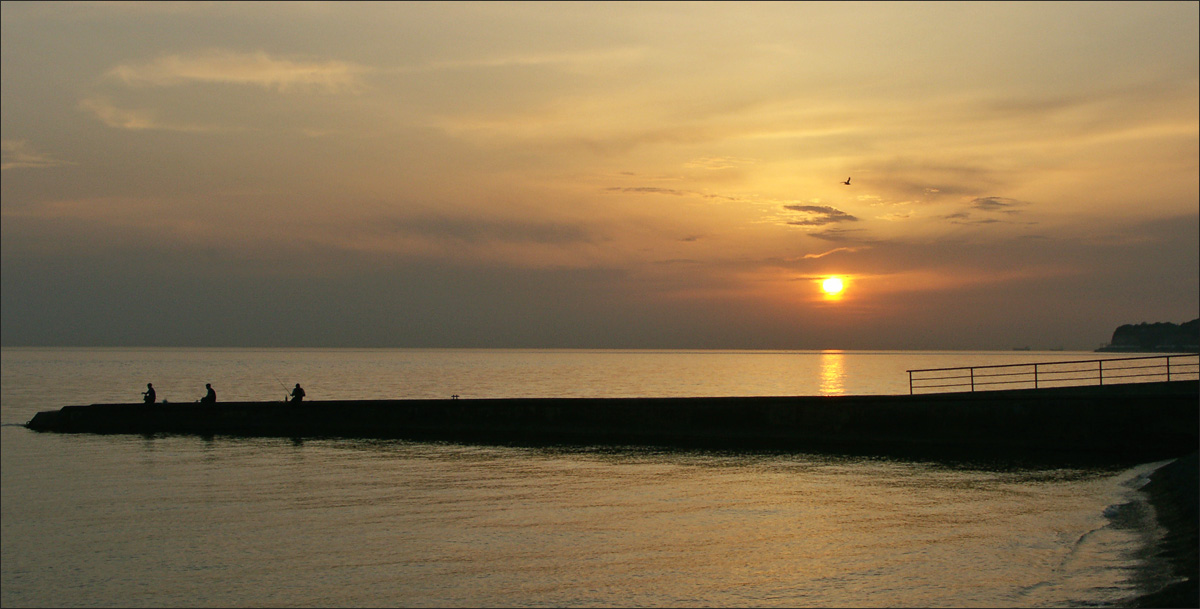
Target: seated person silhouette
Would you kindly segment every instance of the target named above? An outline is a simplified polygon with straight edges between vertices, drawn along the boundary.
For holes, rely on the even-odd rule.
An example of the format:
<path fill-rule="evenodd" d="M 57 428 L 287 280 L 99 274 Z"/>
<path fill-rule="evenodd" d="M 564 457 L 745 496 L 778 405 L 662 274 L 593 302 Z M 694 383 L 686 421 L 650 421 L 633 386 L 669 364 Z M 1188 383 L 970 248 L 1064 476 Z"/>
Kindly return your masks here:
<path fill-rule="evenodd" d="M 305 396 L 305 392 L 298 383 L 297 383 L 291 393 L 291 402 L 298 402 L 302 401 L 303 397 Z"/>
<path fill-rule="evenodd" d="M 151 404 L 156 401 L 156 393 L 151 383 L 148 383 L 147 386 L 148 387 L 147 391 L 143 392 L 144 399 L 144 403 Z"/>
<path fill-rule="evenodd" d="M 216 394 L 211 385 L 206 383 L 207 392 L 205 396 L 200 399 L 200 402 L 205 403 L 215 403 L 216 399 Z"/>

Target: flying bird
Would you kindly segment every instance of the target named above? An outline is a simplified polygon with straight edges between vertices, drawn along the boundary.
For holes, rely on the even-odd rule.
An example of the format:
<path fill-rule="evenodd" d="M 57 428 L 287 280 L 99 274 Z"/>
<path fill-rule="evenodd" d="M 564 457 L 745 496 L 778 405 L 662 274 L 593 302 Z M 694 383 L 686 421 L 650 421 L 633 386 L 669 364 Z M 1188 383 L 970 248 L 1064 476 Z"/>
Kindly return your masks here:
<path fill-rule="evenodd" d="M 842 182 L 842 184 L 846 185 L 850 185 L 851 181 L 851 179 L 849 176 L 846 181 Z"/>

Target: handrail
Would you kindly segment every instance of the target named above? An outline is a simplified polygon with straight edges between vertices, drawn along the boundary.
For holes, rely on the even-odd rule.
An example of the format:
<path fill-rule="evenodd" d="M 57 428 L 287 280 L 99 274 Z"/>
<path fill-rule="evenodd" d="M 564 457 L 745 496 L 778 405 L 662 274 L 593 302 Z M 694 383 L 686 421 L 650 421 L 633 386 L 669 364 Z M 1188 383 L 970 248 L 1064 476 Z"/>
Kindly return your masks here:
<path fill-rule="evenodd" d="M 1051 383 L 1055 386 L 1065 386 L 1069 383 L 1102 385 L 1106 383 L 1168 381 L 1200 378 L 1200 353 L 1189 353 L 1118 358 L 992 365 L 908 370 L 911 396 L 919 390 L 955 388 L 972 392 L 1007 388 L 1011 385 L 1023 385 L 1034 388 L 1044 387 Z"/>

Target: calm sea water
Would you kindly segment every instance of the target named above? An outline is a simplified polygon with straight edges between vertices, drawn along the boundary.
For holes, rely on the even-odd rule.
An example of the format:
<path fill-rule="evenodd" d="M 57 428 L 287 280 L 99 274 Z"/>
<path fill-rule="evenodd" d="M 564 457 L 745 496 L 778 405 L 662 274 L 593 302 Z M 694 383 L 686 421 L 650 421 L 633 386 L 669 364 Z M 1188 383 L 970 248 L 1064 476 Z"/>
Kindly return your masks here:
<path fill-rule="evenodd" d="M 147 381 L 168 401 L 195 401 L 211 382 L 222 400 L 276 400 L 300 382 L 311 399 L 362 398 L 757 395 L 906 393 L 909 369 L 1097 358 L 1093 353 L 969 352 L 874 352 L 125 349 L 3 349 L 0 389 L 3 493 L 0 605 L 17 606 L 907 606 L 1112 606 L 1161 583 L 1143 558 L 1160 534 L 1137 489 L 1158 463 L 1123 469 L 1021 469 L 798 454 L 666 451 L 643 448 L 519 448 L 391 441 L 310 440 L 74 435 L 31 432 L 21 426 L 37 412 L 74 404 L 139 401 Z"/>

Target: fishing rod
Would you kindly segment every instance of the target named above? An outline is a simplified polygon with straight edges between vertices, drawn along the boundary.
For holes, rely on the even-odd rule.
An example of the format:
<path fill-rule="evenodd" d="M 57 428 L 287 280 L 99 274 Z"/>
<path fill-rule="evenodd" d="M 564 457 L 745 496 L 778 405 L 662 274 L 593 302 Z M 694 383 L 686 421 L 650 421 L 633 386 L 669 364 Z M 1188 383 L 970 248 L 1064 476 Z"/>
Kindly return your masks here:
<path fill-rule="evenodd" d="M 285 391 L 285 396 L 283 401 L 287 403 L 289 395 L 287 386 L 273 373 L 271 374 L 277 381 Z"/>
<path fill-rule="evenodd" d="M 281 386 L 285 391 L 285 396 L 283 400 L 285 403 L 288 399 L 288 389 L 286 385 L 282 381 L 274 372 L 274 371 L 269 369 L 268 372 Z"/>
<path fill-rule="evenodd" d="M 247 368 L 257 372 L 264 368 L 266 368 L 269 375 L 276 380 L 285 391 L 285 395 L 283 399 L 284 402 L 289 401 L 290 394 L 287 385 L 275 374 L 274 370 L 266 366 L 259 366 L 257 371 L 247 362 L 243 360 L 243 363 Z"/>

